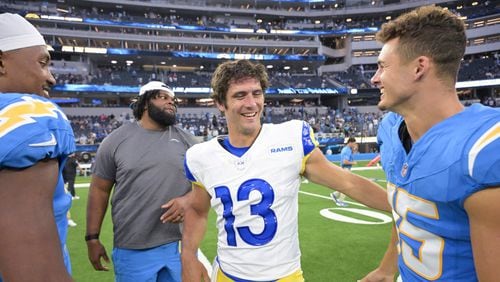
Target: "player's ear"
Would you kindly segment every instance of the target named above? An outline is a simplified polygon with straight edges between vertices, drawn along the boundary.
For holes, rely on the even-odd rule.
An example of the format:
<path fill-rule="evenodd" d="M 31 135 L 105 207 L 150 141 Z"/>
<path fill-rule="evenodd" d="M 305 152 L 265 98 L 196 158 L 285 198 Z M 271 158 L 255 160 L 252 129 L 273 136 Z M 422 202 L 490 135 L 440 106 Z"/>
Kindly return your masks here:
<path fill-rule="evenodd" d="M 224 105 L 219 103 L 220 102 L 215 101 L 215 103 L 220 112 L 223 112 L 221 113 L 225 112 L 226 109 Z"/>
<path fill-rule="evenodd" d="M 416 80 L 421 80 L 428 71 L 430 66 L 430 60 L 428 57 L 424 56 L 421 56 L 416 59 L 415 60 L 414 74 Z"/>

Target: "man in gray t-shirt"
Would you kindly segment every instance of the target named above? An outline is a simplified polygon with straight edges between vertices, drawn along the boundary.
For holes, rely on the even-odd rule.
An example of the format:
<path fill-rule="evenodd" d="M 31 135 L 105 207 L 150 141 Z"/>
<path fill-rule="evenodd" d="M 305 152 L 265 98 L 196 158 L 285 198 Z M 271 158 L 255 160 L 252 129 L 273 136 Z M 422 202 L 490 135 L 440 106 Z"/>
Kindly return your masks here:
<path fill-rule="evenodd" d="M 133 112 L 137 121 L 123 125 L 110 134 L 100 145 L 93 168 L 87 211 L 87 233 L 86 238 L 90 261 L 96 270 L 108 270 L 101 262 L 101 258 L 108 260 L 105 248 L 98 239 L 102 222 L 107 208 L 110 195 L 113 189 L 111 200 L 114 237 L 113 259 L 116 281 L 181 281 L 181 268 L 179 250 L 179 242 L 182 236 L 179 223 L 182 219 L 186 197 L 181 197 L 190 191 L 190 183 L 185 179 L 183 163 L 186 150 L 195 143 L 194 137 L 174 125 L 176 112 L 174 92 L 160 81 L 152 81 L 142 87 L 137 100 L 133 105 Z"/>

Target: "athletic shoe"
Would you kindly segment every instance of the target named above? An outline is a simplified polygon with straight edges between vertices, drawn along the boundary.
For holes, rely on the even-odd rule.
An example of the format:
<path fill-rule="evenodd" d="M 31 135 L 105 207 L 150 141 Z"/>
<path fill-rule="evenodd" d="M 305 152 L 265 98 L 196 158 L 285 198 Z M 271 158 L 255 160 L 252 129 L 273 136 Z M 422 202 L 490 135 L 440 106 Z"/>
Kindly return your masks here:
<path fill-rule="evenodd" d="M 340 192 L 332 192 L 330 195 L 335 204 L 340 207 L 345 207 L 349 205 L 345 203 L 339 199 L 338 200 L 338 195 L 335 194 Z"/>
<path fill-rule="evenodd" d="M 74 200 L 77 200 L 81 198 L 79 196 L 75 196 L 71 198 Z"/>
<path fill-rule="evenodd" d="M 72 219 L 68 219 L 68 226 L 73 227 L 77 226 L 77 225 Z"/>
<path fill-rule="evenodd" d="M 338 206 L 343 207 L 347 207 L 348 205 L 348 204 L 342 201 L 339 201 L 337 204 Z"/>
<path fill-rule="evenodd" d="M 330 193 L 330 195 L 335 204 L 338 205 L 339 203 L 339 201 L 336 195 L 335 196 L 335 192 L 331 192 L 333 193 Z"/>

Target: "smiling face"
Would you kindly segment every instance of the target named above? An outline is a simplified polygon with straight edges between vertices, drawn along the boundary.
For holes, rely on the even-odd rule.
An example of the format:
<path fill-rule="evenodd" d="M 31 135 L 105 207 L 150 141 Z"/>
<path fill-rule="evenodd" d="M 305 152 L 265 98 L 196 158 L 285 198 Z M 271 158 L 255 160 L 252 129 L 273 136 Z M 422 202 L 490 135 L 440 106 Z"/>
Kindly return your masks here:
<path fill-rule="evenodd" d="M 396 112 L 401 109 L 412 96 L 414 91 L 413 86 L 414 79 L 412 73 L 411 63 L 406 63 L 402 61 L 397 49 L 400 40 L 396 38 L 385 43 L 378 57 L 378 67 L 377 71 L 371 79 L 371 81 L 375 86 L 379 88 L 381 93 L 380 100 L 378 104 L 379 109 L 384 110 L 388 110 Z"/>
<path fill-rule="evenodd" d="M 49 92 L 51 88 L 56 82 L 49 69 L 50 60 L 50 56 L 46 46 L 36 46 L 18 49 L 1 53 L 0 59 L 1 63 L 0 68 L 0 92 L 11 92 L 35 94 L 45 97 L 49 97 Z"/>
<path fill-rule="evenodd" d="M 232 80 L 230 83 L 226 96 L 226 101 L 225 105 L 221 104 L 217 104 L 220 111 L 224 112 L 227 122 L 228 129 L 232 144 L 238 146 L 232 142 L 238 142 L 234 139 L 244 139 L 253 141 L 257 136 L 261 127 L 261 117 L 264 105 L 264 93 L 259 80 L 252 78 L 243 78 L 236 81 Z"/>

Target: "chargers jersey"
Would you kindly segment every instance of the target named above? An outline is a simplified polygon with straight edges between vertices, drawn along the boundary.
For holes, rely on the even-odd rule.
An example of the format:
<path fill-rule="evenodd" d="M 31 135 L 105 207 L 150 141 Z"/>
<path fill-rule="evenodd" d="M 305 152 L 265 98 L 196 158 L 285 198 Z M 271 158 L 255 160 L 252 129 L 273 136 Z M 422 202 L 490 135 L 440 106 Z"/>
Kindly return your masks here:
<path fill-rule="evenodd" d="M 383 120 L 379 129 L 378 136 L 381 149 L 381 162 L 387 176 L 389 201 L 392 206 L 399 237 L 398 251 L 399 255 L 399 269 L 403 281 L 477 281 L 470 238 L 470 227 L 464 203 L 469 196 L 481 190 L 500 185 L 500 110 L 489 108 L 478 104 L 467 108 L 461 112 L 437 124 L 430 129 L 415 143 L 407 155 L 398 133 L 403 121 L 402 117 L 390 112 Z"/>
<path fill-rule="evenodd" d="M 67 118 L 60 108 L 45 98 L 34 95 L 11 93 L 0 93 L 0 169 L 19 169 L 29 167 L 44 159 L 54 158 L 59 160 L 59 179 L 54 193 L 53 208 L 62 248 L 64 248 L 67 235 L 67 223 L 66 214 L 71 205 L 71 196 L 65 192 L 62 177 L 62 170 L 68 155 L 76 150 L 75 145 L 73 131 Z"/>
<path fill-rule="evenodd" d="M 342 168 L 351 169 L 352 167 L 352 165 L 348 164 L 344 164 L 344 160 L 346 160 L 350 162 L 353 162 L 354 158 L 353 157 L 353 152 L 351 148 L 347 145 L 346 145 L 341 149 L 340 165 Z"/>
<path fill-rule="evenodd" d="M 216 223 L 218 230 L 218 260 L 221 270 L 229 276 L 247 280 L 271 281 L 291 274 L 300 269 L 300 254 L 298 238 L 298 192 L 301 180 L 300 175 L 305 170 L 305 163 L 310 153 L 317 145 L 310 126 L 303 121 L 294 120 L 280 124 L 264 124 L 258 136 L 252 145 L 240 158 L 230 153 L 219 143 L 218 138 L 191 147 L 186 154 L 186 175 L 193 182 L 205 188 L 211 197 L 211 205 L 217 215 Z"/>

